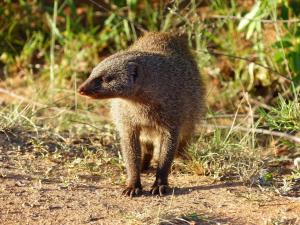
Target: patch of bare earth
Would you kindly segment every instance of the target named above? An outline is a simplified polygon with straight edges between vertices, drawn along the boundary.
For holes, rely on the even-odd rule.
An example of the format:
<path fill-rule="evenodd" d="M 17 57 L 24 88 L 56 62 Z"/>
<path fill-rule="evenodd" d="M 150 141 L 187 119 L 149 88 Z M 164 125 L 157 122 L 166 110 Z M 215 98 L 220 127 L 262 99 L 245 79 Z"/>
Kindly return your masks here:
<path fill-rule="evenodd" d="M 143 196 L 131 199 L 120 195 L 123 185 L 117 183 L 123 175 L 120 169 L 113 169 L 97 176 L 90 175 L 67 178 L 68 168 L 63 166 L 47 157 L 38 157 L 31 151 L 22 151 L 22 149 L 11 149 L 11 145 L 4 141 L 0 141 L 0 224 L 218 224 L 269 224 L 273 221 L 285 221 L 285 224 L 300 224 L 300 200 L 278 196 L 273 192 L 265 192 L 257 188 L 246 187 L 241 182 L 215 182 L 211 178 L 184 174 L 171 174 L 170 179 L 170 184 L 173 188 L 168 196 L 163 197 L 151 196 L 148 192 L 154 179 L 153 173 L 144 174 L 142 178 L 144 189 Z"/>

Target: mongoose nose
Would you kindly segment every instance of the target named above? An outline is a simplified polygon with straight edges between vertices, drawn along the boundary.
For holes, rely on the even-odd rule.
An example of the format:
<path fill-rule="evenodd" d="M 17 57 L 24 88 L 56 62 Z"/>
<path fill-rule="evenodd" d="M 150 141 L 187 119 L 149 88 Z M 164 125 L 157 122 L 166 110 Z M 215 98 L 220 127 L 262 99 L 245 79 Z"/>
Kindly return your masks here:
<path fill-rule="evenodd" d="M 78 89 L 79 94 L 84 95 L 85 93 L 84 86 L 81 85 Z"/>

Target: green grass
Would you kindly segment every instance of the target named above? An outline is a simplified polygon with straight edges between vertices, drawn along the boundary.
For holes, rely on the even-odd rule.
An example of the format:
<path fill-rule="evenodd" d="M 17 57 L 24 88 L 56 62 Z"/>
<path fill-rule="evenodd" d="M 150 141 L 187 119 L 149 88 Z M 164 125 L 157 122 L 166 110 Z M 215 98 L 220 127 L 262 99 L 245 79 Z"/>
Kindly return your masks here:
<path fill-rule="evenodd" d="M 265 129 L 299 137 L 300 124 L 299 111 L 299 91 L 300 69 L 298 60 L 300 55 L 299 38 L 299 22 L 286 23 L 279 20 L 294 20 L 300 17 L 296 6 L 286 0 L 280 2 L 263 0 L 259 5 L 247 5 L 237 1 L 191 1 L 187 3 L 177 0 L 172 3 L 161 1 L 155 4 L 145 0 L 137 1 L 113 1 L 104 8 L 100 1 L 98 6 L 89 1 L 79 5 L 72 0 L 59 1 L 49 4 L 44 4 L 40 1 L 5 1 L 0 4 L 0 87 L 24 98 L 6 98 L 1 102 L 0 117 L 0 131 L 5 133 L 24 132 L 27 141 L 32 142 L 32 148 L 39 157 L 47 157 L 60 163 L 73 171 L 83 171 L 93 174 L 102 174 L 106 165 L 113 166 L 124 171 L 118 153 L 118 142 L 115 131 L 102 112 L 107 112 L 107 103 L 87 100 L 76 95 L 77 87 L 88 75 L 93 67 L 108 55 L 125 48 L 136 39 L 144 30 L 173 31 L 182 30 L 188 34 L 190 46 L 194 51 L 201 71 L 208 85 L 208 118 L 204 122 L 212 126 L 204 128 L 190 145 L 188 152 L 191 159 L 178 166 L 182 172 L 213 176 L 218 179 L 235 178 L 248 182 L 272 161 L 281 160 L 282 156 L 273 153 L 274 149 L 288 148 L 289 153 L 288 160 L 292 160 L 299 152 L 299 143 L 280 137 L 256 133 L 254 129 Z M 92 138 L 86 147 L 84 141 L 74 147 L 72 140 L 86 140 L 82 137 Z M 46 140 L 53 137 L 57 142 L 53 152 Z M 207 54 L 207 50 L 213 49 L 226 55 Z M 235 58 L 236 56 L 249 59 L 248 61 Z M 218 125 L 227 126 L 228 129 L 221 129 Z M 113 148 L 114 155 L 106 153 Z M 243 131 L 234 128 L 242 125 Z M 240 115 L 247 116 L 240 119 Z M 108 174 L 112 172 L 107 168 Z"/>
<path fill-rule="evenodd" d="M 243 181 L 247 182 L 250 177 L 259 171 L 263 163 L 262 159 L 260 155 L 261 148 L 251 146 L 249 134 L 243 134 L 239 133 L 233 134 L 229 134 L 228 131 L 224 131 L 217 129 L 207 135 L 207 134 L 199 138 L 196 142 L 192 143 L 189 149 L 189 154 L 191 158 L 187 164 L 187 169 L 199 175 L 210 175 L 218 179 L 240 179 Z M 231 137 L 226 138 L 227 134 Z"/>
<path fill-rule="evenodd" d="M 267 125 L 272 129 L 287 132 L 294 133 L 299 131 L 300 129 L 300 106 L 298 96 L 296 95 L 294 100 L 292 101 L 287 101 L 281 96 L 279 96 L 279 100 L 277 106 L 271 108 L 268 113 L 264 110 L 261 111 L 262 118 L 265 120 Z"/>

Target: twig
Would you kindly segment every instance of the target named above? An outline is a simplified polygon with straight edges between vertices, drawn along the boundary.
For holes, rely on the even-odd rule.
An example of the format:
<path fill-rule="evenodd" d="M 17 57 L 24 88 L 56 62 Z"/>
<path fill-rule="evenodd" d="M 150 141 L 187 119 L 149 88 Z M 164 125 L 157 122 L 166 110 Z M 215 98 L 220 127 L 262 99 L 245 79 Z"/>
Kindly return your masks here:
<path fill-rule="evenodd" d="M 236 121 L 239 110 L 242 104 L 242 102 L 244 98 L 243 96 L 243 98 L 239 103 L 237 107 L 236 114 L 235 112 L 234 117 L 232 123 L 230 127 L 230 129 L 223 142 L 223 144 L 225 144 L 227 140 L 231 134 L 231 133 L 233 130 L 235 122 Z"/>
<path fill-rule="evenodd" d="M 77 124 L 87 125 L 97 130 L 102 131 L 104 131 L 100 129 L 100 128 L 88 123 L 82 121 L 74 120 L 70 120 L 70 122 L 79 123 Z"/>
<path fill-rule="evenodd" d="M 236 20 L 241 20 L 243 19 L 251 21 L 266 23 L 296 23 L 300 22 L 300 19 L 291 19 L 287 20 L 281 19 L 277 20 L 263 19 L 252 19 L 244 17 L 230 16 L 217 15 L 213 15 L 213 16 L 208 17 L 205 19 L 219 19 Z"/>
<path fill-rule="evenodd" d="M 43 104 L 38 102 L 35 102 L 29 99 L 25 98 L 10 91 L 6 89 L 0 88 L 0 93 L 4 94 L 19 100 L 23 102 L 31 103 L 33 105 L 40 107 L 44 107 L 47 106 Z"/>
<path fill-rule="evenodd" d="M 29 103 L 30 104 L 41 108 L 42 109 L 49 109 L 60 112 L 64 112 L 62 111 L 72 114 L 86 115 L 87 112 L 83 113 L 77 112 L 79 111 L 74 111 L 64 108 L 57 107 L 53 106 L 51 106 L 38 102 L 32 100 L 21 96 L 14 93 L 6 89 L 0 88 L 0 93 L 7 95 L 20 101 L 25 103 Z M 104 117 L 102 120 L 103 121 L 107 121 Z M 91 114 L 93 113 L 89 112 L 87 113 Z M 99 116 L 98 113 L 97 116 Z"/>
<path fill-rule="evenodd" d="M 218 119 L 227 118 L 231 118 L 235 117 L 235 115 L 233 114 L 223 114 L 219 115 L 211 115 L 207 116 L 204 118 L 203 119 L 203 120 Z M 238 114 L 237 116 L 236 114 L 236 118 L 242 118 L 249 117 L 249 115 L 247 114 Z M 257 115 L 253 115 L 254 118 L 259 118 L 259 116 Z"/>
<path fill-rule="evenodd" d="M 248 122 L 251 122 L 251 126 L 252 140 L 251 139 L 252 143 L 252 148 L 256 147 L 255 146 L 255 133 L 254 131 L 255 127 L 254 122 L 254 118 L 253 114 L 254 115 L 253 111 L 255 111 L 255 105 L 253 108 L 250 102 L 249 93 L 247 92 L 243 92 L 244 98 L 249 108 L 249 117 L 250 117 Z"/>
<path fill-rule="evenodd" d="M 234 125 L 233 130 L 236 130 L 246 132 L 251 132 L 263 134 L 275 136 L 281 137 L 294 142 L 299 143 L 300 143 L 300 137 L 298 137 L 288 134 L 276 131 L 272 131 L 264 129 L 258 128 L 248 128 L 239 126 L 235 126 Z M 210 128 L 229 129 L 231 128 L 231 125 L 219 125 L 205 124 L 201 124 L 202 127 Z"/>
<path fill-rule="evenodd" d="M 257 101 L 259 100 L 254 99 L 250 99 L 250 102 L 254 104 L 258 105 L 258 106 L 268 110 L 272 110 L 272 107 L 271 107 L 266 104 L 262 102 Z"/>
<path fill-rule="evenodd" d="M 254 63 L 254 64 L 264 68 L 274 73 L 275 73 L 280 76 L 286 80 L 291 81 L 289 82 L 293 81 L 289 78 L 284 76 L 284 75 L 277 71 L 269 67 L 262 64 L 258 63 L 251 59 L 238 56 L 227 54 L 222 52 L 218 52 L 214 50 L 197 50 L 197 51 L 206 53 L 215 55 L 219 55 L 224 56 L 235 59 L 242 60 L 249 62 Z"/>

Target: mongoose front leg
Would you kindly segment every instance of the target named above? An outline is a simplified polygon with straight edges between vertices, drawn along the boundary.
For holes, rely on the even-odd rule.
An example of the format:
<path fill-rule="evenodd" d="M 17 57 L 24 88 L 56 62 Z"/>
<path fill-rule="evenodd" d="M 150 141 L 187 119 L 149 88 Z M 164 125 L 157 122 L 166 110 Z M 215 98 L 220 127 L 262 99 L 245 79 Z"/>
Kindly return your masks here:
<path fill-rule="evenodd" d="M 124 159 L 127 172 L 128 176 L 127 181 L 127 186 L 122 193 L 124 195 L 129 196 L 131 197 L 140 195 L 142 193 L 142 189 L 140 177 L 141 167 L 141 149 L 139 139 L 139 130 L 136 128 L 125 129 L 127 131 L 123 131 L 121 135 L 121 148 Z"/>
<path fill-rule="evenodd" d="M 158 194 L 162 196 L 166 193 L 168 186 L 168 177 L 170 170 L 178 145 L 178 132 L 176 131 L 167 131 L 169 132 L 164 132 L 162 135 L 161 143 L 160 152 L 157 171 L 156 175 L 156 179 L 152 187 L 151 192 L 154 195 Z"/>

